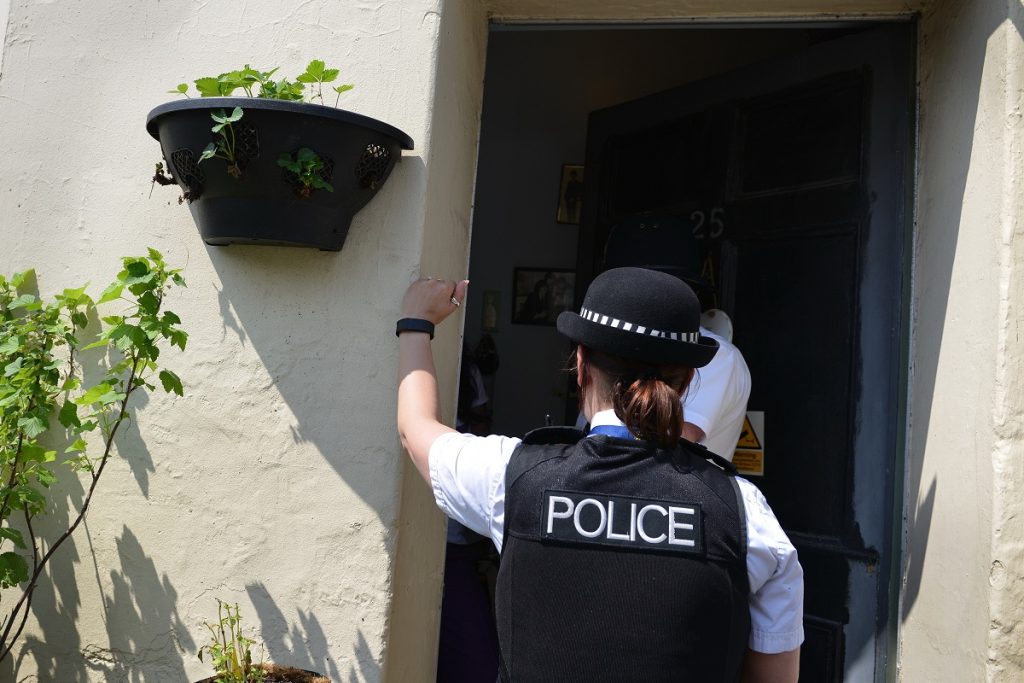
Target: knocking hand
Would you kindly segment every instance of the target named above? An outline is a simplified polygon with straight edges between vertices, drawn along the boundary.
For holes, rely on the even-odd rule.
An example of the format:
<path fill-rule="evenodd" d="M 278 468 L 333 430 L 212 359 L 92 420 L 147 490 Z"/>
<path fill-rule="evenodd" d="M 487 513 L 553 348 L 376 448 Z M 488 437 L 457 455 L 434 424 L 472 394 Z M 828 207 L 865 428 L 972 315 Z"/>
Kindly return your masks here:
<path fill-rule="evenodd" d="M 465 299 L 469 281 L 465 280 L 457 282 L 434 278 L 423 278 L 412 283 L 408 288 L 404 296 L 402 305 L 403 317 L 408 317 L 425 319 L 436 325 L 440 323 L 460 306 Z"/>

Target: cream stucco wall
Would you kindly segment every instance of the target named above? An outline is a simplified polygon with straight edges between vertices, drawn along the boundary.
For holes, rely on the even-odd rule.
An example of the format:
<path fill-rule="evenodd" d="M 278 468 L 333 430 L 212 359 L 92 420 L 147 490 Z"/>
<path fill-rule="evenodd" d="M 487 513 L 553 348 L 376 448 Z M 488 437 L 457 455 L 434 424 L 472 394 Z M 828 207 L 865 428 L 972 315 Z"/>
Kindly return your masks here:
<path fill-rule="evenodd" d="M 382 679 L 401 529 L 433 550 L 415 560 L 431 579 L 422 620 L 428 644 L 436 631 L 440 522 L 415 494 L 402 496 L 404 467 L 394 427 L 395 352 L 393 328 L 403 287 L 419 273 L 421 261 L 464 272 L 476 118 L 469 103 L 463 131 L 445 130 L 444 178 L 431 173 L 434 85 L 442 7 L 434 0 L 392 2 L 144 3 L 12 1 L 0 85 L 0 129 L 5 153 L 0 161 L 0 271 L 9 272 L 35 266 L 44 292 L 90 280 L 99 289 L 117 272 L 119 256 L 155 247 L 184 268 L 189 285 L 169 302 L 192 335 L 186 355 L 166 354 L 188 387 L 185 399 L 150 396 L 139 403 L 135 421 L 99 488 L 87 523 L 53 563 L 53 582 L 44 582 L 17 659 L 16 680 L 69 681 L 101 680 L 194 681 L 210 672 L 194 655 L 204 640 L 203 622 L 216 614 L 215 597 L 242 603 L 248 624 L 266 642 L 270 658 L 325 671 L 336 681 Z M 149 178 L 160 151 L 143 129 L 146 114 L 175 83 L 249 63 L 296 74 L 316 56 L 336 65 L 355 87 L 344 106 L 403 128 L 417 143 L 373 202 L 356 218 L 342 253 L 250 247 L 207 248 L 172 188 L 157 188 L 149 199 Z M 439 354 L 442 370 L 454 375 L 455 352 Z M 440 235 L 447 249 L 424 247 L 423 234 Z M 454 56 L 482 63 L 469 49 Z M 457 337 L 458 325 L 448 325 L 443 338 Z M 15 678 L 8 664 L 0 680 Z"/>
<path fill-rule="evenodd" d="M 1024 676 L 1021 630 L 1024 596 L 1022 539 L 1021 345 L 1019 337 L 1021 294 L 1021 120 L 1022 13 L 1019 2 L 937 2 L 926 7 L 921 22 L 919 179 L 915 252 L 911 401 L 909 426 L 906 567 L 902 596 L 901 673 L 905 681 L 1020 681 Z"/>
<path fill-rule="evenodd" d="M 169 361 L 189 385 L 186 398 L 143 400 L 83 530 L 53 566 L 53 582 L 43 584 L 18 661 L 17 681 L 196 680 L 208 671 L 193 656 L 217 597 L 239 601 L 273 657 L 324 670 L 339 680 L 432 680 L 442 527 L 425 490 L 403 464 L 393 425 L 395 348 L 390 333 L 403 285 L 420 272 L 454 275 L 464 271 L 486 28 L 483 5 L 467 0 L 368 0 L 358 3 L 98 3 L 0 0 L 10 10 L 0 76 L 0 272 L 37 266 L 44 291 L 92 280 L 99 289 L 117 268 L 117 257 L 154 246 L 185 267 L 190 286 L 171 301 L 192 334 L 188 352 Z M 914 248 L 905 539 L 897 676 L 906 681 L 1013 681 L 1024 676 L 1022 641 L 1021 349 L 1018 334 L 1021 301 L 1020 176 L 1021 9 L 1017 0 L 922 2 L 722 1 L 493 0 L 488 6 L 495 19 L 619 20 L 903 14 L 920 10 L 920 143 Z M 346 106 L 410 132 L 418 145 L 356 221 L 341 254 L 270 248 L 206 248 L 169 188 L 147 197 L 157 145 L 143 133 L 144 115 L 174 83 L 248 62 L 295 71 L 313 56 L 337 63 L 356 86 Z M 439 367 L 446 378 L 455 374 L 458 326 L 449 324 L 439 336 Z M 452 406 L 451 381 L 442 385 L 446 406 Z"/>

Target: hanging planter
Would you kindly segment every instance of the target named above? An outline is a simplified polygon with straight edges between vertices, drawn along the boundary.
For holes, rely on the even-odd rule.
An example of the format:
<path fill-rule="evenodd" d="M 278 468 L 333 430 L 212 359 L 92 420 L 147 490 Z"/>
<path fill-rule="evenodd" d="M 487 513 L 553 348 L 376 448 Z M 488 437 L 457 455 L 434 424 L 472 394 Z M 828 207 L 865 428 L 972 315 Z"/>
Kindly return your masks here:
<path fill-rule="evenodd" d="M 155 180 L 179 185 L 204 241 L 209 245 L 252 244 L 313 247 L 333 251 L 341 250 L 353 216 L 380 190 L 404 150 L 413 148 L 413 140 L 402 131 L 378 120 L 336 108 L 301 101 L 303 82 L 269 81 L 270 73 L 258 73 L 247 66 L 245 70 L 195 82 L 204 95 L 218 85 L 220 93 L 258 85 L 294 95 L 289 100 L 263 97 L 201 97 L 170 102 L 154 108 L 147 117 L 147 131 L 159 141 L 170 178 L 163 176 L 159 166 Z M 184 83 L 176 91 L 185 94 Z M 352 86 L 341 86 L 339 93 Z"/>

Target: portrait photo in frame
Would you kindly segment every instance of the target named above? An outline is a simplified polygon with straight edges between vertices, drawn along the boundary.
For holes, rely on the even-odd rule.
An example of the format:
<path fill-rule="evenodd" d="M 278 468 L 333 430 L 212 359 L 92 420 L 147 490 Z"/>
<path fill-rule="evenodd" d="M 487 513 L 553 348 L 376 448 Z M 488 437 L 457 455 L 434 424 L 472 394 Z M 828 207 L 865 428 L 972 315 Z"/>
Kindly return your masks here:
<path fill-rule="evenodd" d="M 583 193 L 583 178 L 584 166 L 579 164 L 563 164 L 562 166 L 556 215 L 556 222 L 563 224 L 579 224 L 582 207 Z"/>
<path fill-rule="evenodd" d="M 574 300 L 575 271 L 562 269 L 528 268 L 514 268 L 512 322 L 516 324 L 554 325 L 560 312 L 572 309 Z"/>

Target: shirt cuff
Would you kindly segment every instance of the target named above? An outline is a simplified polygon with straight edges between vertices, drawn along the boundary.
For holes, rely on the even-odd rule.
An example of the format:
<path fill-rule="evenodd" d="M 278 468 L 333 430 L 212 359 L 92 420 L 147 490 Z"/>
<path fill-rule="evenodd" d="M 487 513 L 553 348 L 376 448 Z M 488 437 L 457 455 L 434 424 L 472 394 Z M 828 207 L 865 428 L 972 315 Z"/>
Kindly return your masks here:
<path fill-rule="evenodd" d="M 441 484 L 438 470 L 439 454 L 444 446 L 445 442 L 454 438 L 459 438 L 462 434 L 455 432 L 448 432 L 437 437 L 432 443 L 428 452 L 428 469 L 430 477 L 430 483 L 434 498 L 437 505 L 446 516 L 451 517 L 451 507 Z"/>
<path fill-rule="evenodd" d="M 765 654 L 777 654 L 794 650 L 801 645 L 804 640 L 804 631 L 802 623 L 796 630 L 782 633 L 771 633 L 755 629 L 751 629 L 749 641 L 749 648 L 754 651 Z"/>

